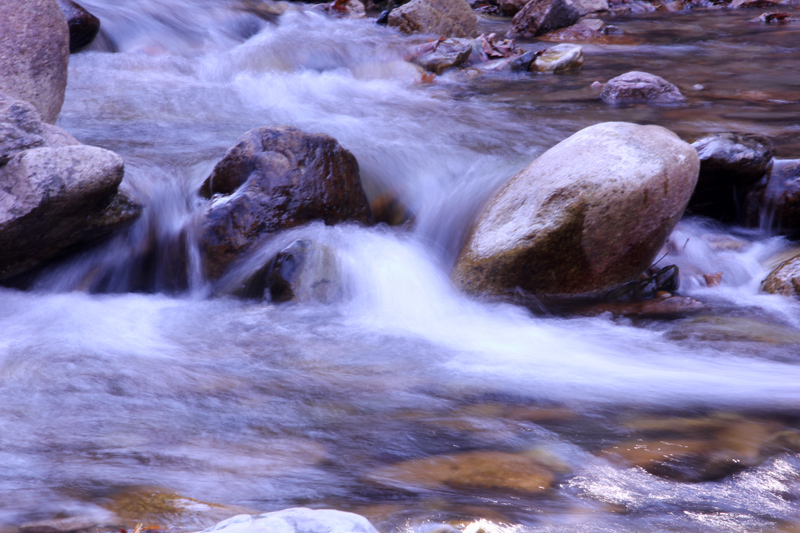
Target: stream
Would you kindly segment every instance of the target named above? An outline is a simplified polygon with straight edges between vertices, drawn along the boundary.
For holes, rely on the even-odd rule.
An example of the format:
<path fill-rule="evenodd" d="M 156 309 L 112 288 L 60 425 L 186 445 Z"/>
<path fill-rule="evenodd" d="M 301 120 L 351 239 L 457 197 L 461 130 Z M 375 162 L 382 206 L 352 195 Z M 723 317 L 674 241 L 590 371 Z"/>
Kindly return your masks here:
<path fill-rule="evenodd" d="M 57 124 L 84 143 L 114 150 L 126 160 L 125 189 L 146 207 L 141 219 L 122 235 L 44 271 L 30 291 L 0 290 L 0 533 L 54 519 L 83 519 L 103 525 L 117 495 L 146 486 L 253 514 L 298 506 L 347 510 L 366 515 L 381 532 L 421 533 L 445 522 L 474 533 L 562 531 L 797 531 L 800 519 L 800 302 L 758 292 L 761 280 L 795 245 L 765 228 L 740 228 L 692 216 L 682 220 L 660 265 L 677 264 L 681 270 L 681 293 L 708 305 L 701 313 L 678 319 L 552 316 L 533 313 L 524 307 L 465 296 L 447 278 L 470 223 L 492 192 L 546 149 L 586 126 L 609 120 L 664 125 L 686 140 L 717 130 L 757 133 L 774 140 L 777 158 L 800 158 L 800 24 L 753 24 L 761 10 L 697 10 L 681 13 L 648 13 L 606 19 L 625 33 L 619 43 L 584 45 L 585 68 L 562 75 L 495 73 L 470 78 L 448 73 L 427 84 L 403 59 L 411 42 L 422 42 L 366 20 L 336 19 L 309 5 L 293 4 L 275 25 L 219 0 L 83 0 L 119 52 L 86 51 L 71 56 L 66 100 Z M 175 245 L 199 203 L 195 193 L 223 153 L 252 127 L 284 124 L 331 135 L 356 156 L 368 197 L 391 191 L 414 213 L 414 225 L 402 227 L 312 224 L 279 234 L 266 245 L 277 250 L 302 237 L 333 248 L 343 277 L 344 297 L 334 304 L 276 304 L 212 295 L 189 250 L 185 286 L 174 287 L 170 254 L 158 254 L 145 265 L 137 257 L 145 242 Z M 533 456 L 555 473 L 551 486 L 541 491 L 445 485 L 387 475 L 387 466 L 424 458 L 479 451 Z M 688 100 L 681 105 L 606 105 L 589 86 L 631 70 L 645 70 L 677 83 Z M 632 442 L 702 443 L 702 458 L 677 459 L 667 474 L 617 459 L 608 450 Z M 159 520 L 166 531 L 198 531 L 237 513 L 188 511 Z M 107 279 L 102 292 L 84 290 L 86 278 L 99 270 Z M 480 31 L 504 31 L 509 21 L 486 17 Z M 702 274 L 723 271 L 719 286 L 706 287 Z"/>

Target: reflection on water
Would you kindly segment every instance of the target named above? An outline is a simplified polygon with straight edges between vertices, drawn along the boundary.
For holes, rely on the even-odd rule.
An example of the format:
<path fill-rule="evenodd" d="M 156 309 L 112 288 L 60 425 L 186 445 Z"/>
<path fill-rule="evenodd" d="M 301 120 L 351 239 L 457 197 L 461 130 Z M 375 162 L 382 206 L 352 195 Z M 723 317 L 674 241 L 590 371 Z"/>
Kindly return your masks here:
<path fill-rule="evenodd" d="M 687 138 L 714 130 L 752 132 L 772 137 L 782 157 L 797 157 L 798 26 L 750 25 L 754 12 L 699 12 L 613 21 L 641 45 L 587 45 L 584 71 L 563 76 L 489 75 L 465 81 L 445 76 L 433 85 L 414 83 L 417 73 L 404 62 L 406 39 L 367 21 L 332 20 L 313 10 L 293 6 L 276 26 L 214 0 L 140 0 L 121 5 L 85 0 L 121 53 L 90 52 L 72 56 L 67 100 L 58 123 L 82 141 L 116 150 L 126 159 L 126 187 L 147 206 L 142 222 L 116 240 L 46 272 L 34 292 L 0 291 L 0 525 L 73 517 L 104 525 L 134 487 L 159 487 L 188 498 L 260 512 L 298 505 L 327 506 L 364 513 L 386 531 L 420 531 L 453 520 L 467 531 L 751 531 L 798 522 L 800 414 L 800 314 L 795 302 L 757 293 L 760 281 L 788 242 L 701 221 L 684 221 L 673 236 L 664 261 L 681 266 L 683 292 L 709 303 L 700 316 L 670 321 L 537 317 L 518 307 L 466 298 L 452 288 L 446 273 L 471 218 L 491 191 L 544 150 L 583 126 L 610 119 L 662 124 Z M 397 194 L 416 216 L 414 229 L 307 226 L 278 236 L 260 252 L 267 255 L 299 238 L 310 238 L 333 247 L 343 275 L 344 299 L 332 305 L 283 305 L 209 297 L 183 232 L 197 203 L 194 193 L 222 153 L 250 128 L 278 123 L 331 134 L 357 156 L 368 195 Z M 391 464 L 412 470 L 416 459 L 482 451 L 526 457 L 547 471 L 551 483 L 536 493 L 451 479 L 415 479 L 411 490 L 375 477 Z M 593 99 L 589 86 L 634 68 L 659 74 L 679 85 L 689 99 L 685 106 L 605 105 Z M 175 529 L 198 529 L 220 518 L 198 511 L 161 520 Z M 683 447 L 665 473 L 645 454 L 665 440 Z M 702 275 L 723 271 L 719 287 L 706 287 Z M 89 284 L 110 294 L 86 294 Z M 490 462 L 507 455 L 475 455 Z"/>

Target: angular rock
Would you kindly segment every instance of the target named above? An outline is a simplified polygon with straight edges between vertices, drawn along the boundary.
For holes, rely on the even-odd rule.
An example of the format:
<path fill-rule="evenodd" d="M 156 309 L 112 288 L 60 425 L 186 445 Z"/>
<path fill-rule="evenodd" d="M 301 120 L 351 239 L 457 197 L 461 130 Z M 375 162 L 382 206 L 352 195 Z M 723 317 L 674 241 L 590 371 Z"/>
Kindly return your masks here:
<path fill-rule="evenodd" d="M 677 87 L 659 76 L 639 71 L 632 71 L 609 80 L 601 95 L 601 99 L 607 103 L 611 103 L 645 101 L 659 103 L 675 103 L 684 101 L 685 99 Z"/>
<path fill-rule="evenodd" d="M 129 224 L 139 216 L 141 208 L 125 196 L 117 193 L 123 174 L 123 163 L 119 156 L 110 151 L 95 147 L 80 145 L 51 148 L 47 147 L 34 148 L 16 153 L 0 171 L 0 279 L 8 278 L 38 265 L 78 246 L 86 245 L 110 235 L 114 231 Z"/>
<path fill-rule="evenodd" d="M 554 484 L 555 477 L 551 471 L 536 458 L 527 455 L 487 451 L 477 451 L 456 454 L 435 456 L 412 460 L 380 468 L 372 472 L 367 476 L 370 481 L 415 492 L 430 490 L 443 490 L 447 489 L 500 490 L 529 493 L 542 493 Z"/>
<path fill-rule="evenodd" d="M 100 29 L 100 23 L 99 19 L 90 13 L 79 4 L 70 0 L 58 0 L 59 5 L 67 21 L 69 30 L 69 47 L 70 53 L 76 52 L 89 45 L 94 40 Z"/>
<path fill-rule="evenodd" d="M 771 272 L 763 281 L 761 287 L 762 291 L 772 294 L 778 294 L 796 298 L 800 298 L 800 255 L 782 263 Z"/>
<path fill-rule="evenodd" d="M 391 11 L 388 18 L 388 25 L 408 34 L 417 33 L 428 33 L 446 37 L 473 37 L 477 35 L 477 17 L 470 7 L 466 0 L 412 0 L 406 4 Z"/>
<path fill-rule="evenodd" d="M 69 49 L 69 33 L 66 20 L 56 0 L 0 1 L 0 92 L 4 92 L 13 97 L 32 103 L 39 111 L 45 122 L 54 123 L 63 103 L 66 84 Z"/>
<path fill-rule="evenodd" d="M 340 146 L 335 139 L 323 134 L 308 134 L 292 127 L 283 126 L 274 128 L 263 127 L 249 131 L 221 159 L 198 193 L 211 201 L 202 212 L 199 233 L 199 244 L 205 272 L 209 279 L 218 279 L 230 265 L 248 251 L 254 242 L 269 233 L 301 225 L 314 220 L 321 220 L 328 224 L 350 221 L 368 223 L 372 221 L 366 196 L 360 182 L 357 162 L 352 154 Z"/>
<path fill-rule="evenodd" d="M 530 71 L 559 73 L 566 72 L 582 68 L 584 61 L 583 50 L 581 46 L 566 43 L 553 46 L 547 49 L 533 61 L 530 67 Z"/>
<path fill-rule="evenodd" d="M 472 42 L 466 39 L 444 39 L 421 46 L 416 52 L 416 56 L 412 61 L 425 69 L 438 75 L 442 73 L 449 68 L 457 67 L 465 64 L 469 58 L 472 51 Z"/>
<path fill-rule="evenodd" d="M 379 533 L 365 517 L 352 513 L 327 509 L 314 510 L 305 508 L 293 508 L 259 515 L 239 515 L 219 523 L 213 527 L 205 530 L 201 533 L 223 532 L 228 533 L 373 533 Z"/>
<path fill-rule="evenodd" d="M 748 187 L 764 177 L 772 165 L 774 149 L 771 140 L 759 135 L 732 133 L 718 133 L 703 137 L 692 144 L 698 152 L 701 164 L 698 183 L 688 208 L 695 213 L 725 220 L 743 219 L 745 199 Z"/>
<path fill-rule="evenodd" d="M 573 3 L 568 0 L 530 0 L 512 19 L 511 27 L 508 32 L 508 37 L 519 38 L 530 38 L 561 28 L 574 24 L 580 19 L 580 13 Z"/>
<path fill-rule="evenodd" d="M 598 124 L 582 130 L 544 153 L 497 192 L 475 222 L 457 260 L 452 276 L 454 282 L 467 292 L 505 294 L 520 288 L 531 293 L 548 295 L 594 293 L 631 281 L 649 266 L 682 214 L 696 183 L 699 166 L 696 150 L 663 127 L 614 122 Z"/>
<path fill-rule="evenodd" d="M 794 235 L 800 234 L 800 160 L 775 160 L 769 173 L 751 187 L 747 194 L 746 200 L 747 206 L 747 219 L 753 225 L 759 225 L 775 233 Z"/>

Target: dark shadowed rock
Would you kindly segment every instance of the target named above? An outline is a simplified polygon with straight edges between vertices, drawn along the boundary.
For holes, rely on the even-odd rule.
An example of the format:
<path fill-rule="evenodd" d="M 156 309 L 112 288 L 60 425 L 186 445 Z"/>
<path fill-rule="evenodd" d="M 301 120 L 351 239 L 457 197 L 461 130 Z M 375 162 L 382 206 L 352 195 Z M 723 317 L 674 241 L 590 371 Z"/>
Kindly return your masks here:
<path fill-rule="evenodd" d="M 78 51 L 92 42 L 98 33 L 100 28 L 100 20 L 80 5 L 70 0 L 58 0 L 61 9 L 67 21 L 69 30 L 69 49 L 71 53 Z"/>
<path fill-rule="evenodd" d="M 530 38 L 561 28 L 574 24 L 580 19 L 580 13 L 573 3 L 568 0 L 530 0 L 514 17 L 508 33 L 508 37 L 519 38 Z"/>
<path fill-rule="evenodd" d="M 490 201 L 475 223 L 456 263 L 452 279 L 467 292 L 505 294 L 520 288 L 530 293 L 547 295 L 592 293 L 631 281 L 649 266 L 682 214 L 696 183 L 699 163 L 696 151 L 670 131 L 657 126 L 642 126 L 626 123 L 603 123 L 582 130 L 546 152 L 508 182 Z"/>
<path fill-rule="evenodd" d="M 54 123 L 63 103 L 66 84 L 69 49 L 69 34 L 65 18 L 56 0 L 0 1 L 0 90 L 15 98 L 30 102 L 37 108 L 45 122 Z"/>
<path fill-rule="evenodd" d="M 233 291 L 234 295 L 246 298 L 262 299 L 267 296 L 270 301 L 278 303 L 291 301 L 328 303 L 341 299 L 343 292 L 341 272 L 334 251 L 329 247 L 306 239 L 302 239 L 292 243 L 282 250 L 263 267 Z"/>
<path fill-rule="evenodd" d="M 391 11 L 388 18 L 388 25 L 408 34 L 417 33 L 429 33 L 447 37 L 474 37 L 477 33 L 477 17 L 470 7 L 466 0 L 412 0 L 406 4 Z"/>
<path fill-rule="evenodd" d="M 609 80 L 601 95 L 601 99 L 608 103 L 632 102 L 643 101 L 661 103 L 675 103 L 684 101 L 685 99 L 677 87 L 659 76 L 639 71 L 632 71 Z"/>
<path fill-rule="evenodd" d="M 800 160 L 775 160 L 769 173 L 751 187 L 747 195 L 747 220 L 754 225 L 760 225 L 774 232 L 783 234 L 796 235 L 800 234 Z"/>
<path fill-rule="evenodd" d="M 200 189 L 199 194 L 212 200 L 202 213 L 199 242 L 206 274 L 211 279 L 218 279 L 230 264 L 240 257 L 263 235 L 304 224 L 313 220 L 321 220 L 328 224 L 349 221 L 365 223 L 372 222 L 368 204 L 360 181 L 357 163 L 353 155 L 338 144 L 335 139 L 323 134 L 309 134 L 288 126 L 272 128 L 264 127 L 249 131 L 226 154 Z"/>
<path fill-rule="evenodd" d="M 698 184 L 690 202 L 689 207 L 693 212 L 725 220 L 743 219 L 745 197 L 748 187 L 763 177 L 770 169 L 774 152 L 772 141 L 762 136 L 749 134 L 729 133 L 717 133 L 701 138 L 692 144 L 698 152 L 701 164 Z"/>

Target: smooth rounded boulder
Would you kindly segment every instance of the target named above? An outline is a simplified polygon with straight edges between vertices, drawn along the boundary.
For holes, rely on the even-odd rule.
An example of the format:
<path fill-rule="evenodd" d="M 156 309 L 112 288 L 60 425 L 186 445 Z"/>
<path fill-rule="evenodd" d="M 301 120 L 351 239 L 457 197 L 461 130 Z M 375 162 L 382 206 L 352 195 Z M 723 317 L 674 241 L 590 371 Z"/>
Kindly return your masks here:
<path fill-rule="evenodd" d="M 466 0 L 411 0 L 411 1 L 391 11 L 388 16 L 388 25 L 406 34 L 421 33 L 428 33 L 446 37 L 473 37 L 477 35 L 477 17 Z"/>
<path fill-rule="evenodd" d="M 611 79 L 607 83 L 600 97 L 605 103 L 642 102 L 649 102 L 665 104 L 684 102 L 685 98 L 676 86 L 663 78 L 649 73 L 637 71 L 631 71 Z"/>
<path fill-rule="evenodd" d="M 331 224 L 349 221 L 365 223 L 372 221 L 366 195 L 362 187 L 356 158 L 333 138 L 323 134 L 310 134 L 289 126 L 263 127 L 249 131 L 221 159 L 199 191 L 199 195 L 212 200 L 201 213 L 199 243 L 206 277 L 217 280 L 232 263 L 243 256 L 258 239 L 270 233 L 318 220 Z"/>
<path fill-rule="evenodd" d="M 452 273 L 453 282 L 469 293 L 509 294 L 519 289 L 538 295 L 565 295 L 594 294 L 630 281 L 649 266 L 682 215 L 697 182 L 699 161 L 696 150 L 663 127 L 611 122 L 585 128 L 547 151 L 514 177 L 493 196 L 473 226 Z"/>
<path fill-rule="evenodd" d="M 66 85 L 69 54 L 69 32 L 66 19 L 56 0 L 27 0 L 18 2 L 0 2 L 0 92 L 31 103 L 37 108 L 44 121 L 51 124 L 55 122 L 63 104 Z"/>

